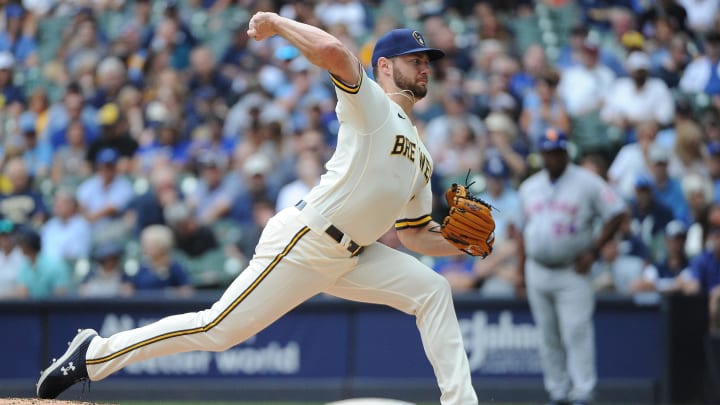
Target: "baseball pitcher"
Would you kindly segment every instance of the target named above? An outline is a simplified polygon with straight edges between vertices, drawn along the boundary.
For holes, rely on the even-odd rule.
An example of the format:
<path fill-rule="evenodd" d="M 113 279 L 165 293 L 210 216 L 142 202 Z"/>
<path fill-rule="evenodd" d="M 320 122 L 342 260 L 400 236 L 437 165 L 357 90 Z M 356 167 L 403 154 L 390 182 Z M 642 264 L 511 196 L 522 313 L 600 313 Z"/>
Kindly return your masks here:
<path fill-rule="evenodd" d="M 312 64 L 329 71 L 338 99 L 336 110 L 340 123 L 337 147 L 319 184 L 300 202 L 277 213 L 265 227 L 251 262 L 211 308 L 198 312 L 172 316 L 146 326 L 102 338 L 89 328 L 79 332 L 66 352 L 42 373 L 37 386 L 37 396 L 52 399 L 76 382 L 88 379 L 96 382 L 133 363 L 155 357 L 196 350 L 223 351 L 248 339 L 312 296 L 322 293 L 357 301 L 387 305 L 415 316 L 425 351 L 434 370 L 441 393 L 440 403 L 447 405 L 478 404 L 448 284 L 444 278 L 414 258 L 375 241 L 394 225 L 405 247 L 426 255 L 454 255 L 460 248 L 470 254 L 484 256 L 491 252 L 493 226 L 488 210 L 461 195 L 453 196 L 453 203 L 459 204 L 457 216 L 450 223 L 466 224 L 464 229 L 440 233 L 445 227 L 431 220 L 430 176 L 434 165 L 412 121 L 412 106 L 426 95 L 431 62 L 444 56 L 443 51 L 428 47 L 419 32 L 407 29 L 393 30 L 378 39 L 371 60 L 376 81 L 370 80 L 357 58 L 336 38 L 318 28 L 266 12 L 258 12 L 249 21 L 248 36 L 259 41 L 278 34 L 298 49 Z M 473 227 L 473 216 L 485 217 L 483 227 Z"/>

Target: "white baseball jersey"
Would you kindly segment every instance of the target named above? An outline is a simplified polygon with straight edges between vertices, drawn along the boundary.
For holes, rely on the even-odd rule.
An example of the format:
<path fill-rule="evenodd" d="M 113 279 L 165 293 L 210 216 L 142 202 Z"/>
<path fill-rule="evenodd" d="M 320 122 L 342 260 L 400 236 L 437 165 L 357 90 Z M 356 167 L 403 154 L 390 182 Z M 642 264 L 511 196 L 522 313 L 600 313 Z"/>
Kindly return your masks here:
<path fill-rule="evenodd" d="M 574 261 L 577 255 L 592 244 L 594 229 L 594 219 L 599 215 L 605 222 L 625 209 L 623 201 L 604 180 L 595 174 L 574 164 L 568 164 L 566 170 L 555 182 L 551 182 L 546 170 L 538 172 L 526 180 L 519 188 L 522 205 L 522 217 L 526 256 L 542 264 L 552 267 L 566 265 Z"/>
<path fill-rule="evenodd" d="M 327 164 L 327 173 L 322 176 L 319 184 L 309 194 L 305 200 L 313 206 L 327 219 L 361 245 L 366 245 L 375 241 L 388 230 L 397 219 L 397 228 L 422 225 L 430 221 L 432 198 L 430 187 L 430 178 L 432 171 L 432 160 L 415 127 L 399 105 L 391 101 L 377 83 L 363 75 L 360 84 L 351 88 L 334 78 L 338 100 L 336 112 L 341 124 L 336 152 Z"/>

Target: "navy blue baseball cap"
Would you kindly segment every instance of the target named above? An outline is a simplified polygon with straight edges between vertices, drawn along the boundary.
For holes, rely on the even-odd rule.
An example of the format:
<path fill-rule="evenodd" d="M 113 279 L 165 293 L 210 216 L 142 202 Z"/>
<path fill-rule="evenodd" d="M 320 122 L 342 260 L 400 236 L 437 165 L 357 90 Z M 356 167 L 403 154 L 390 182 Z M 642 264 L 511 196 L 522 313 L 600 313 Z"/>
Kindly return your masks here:
<path fill-rule="evenodd" d="M 426 52 L 432 62 L 445 56 L 444 52 L 438 49 L 427 47 L 426 43 L 422 35 L 417 31 L 410 29 L 395 29 L 385 34 L 378 39 L 373 50 L 371 61 L 372 66 L 376 65 L 379 58 L 382 57 L 389 58 L 402 55 L 421 52 Z"/>
<path fill-rule="evenodd" d="M 567 150 L 568 144 L 568 140 L 567 135 L 563 132 L 557 129 L 553 128 L 547 128 L 540 139 L 538 145 L 538 150 L 543 152 L 555 150 Z"/>

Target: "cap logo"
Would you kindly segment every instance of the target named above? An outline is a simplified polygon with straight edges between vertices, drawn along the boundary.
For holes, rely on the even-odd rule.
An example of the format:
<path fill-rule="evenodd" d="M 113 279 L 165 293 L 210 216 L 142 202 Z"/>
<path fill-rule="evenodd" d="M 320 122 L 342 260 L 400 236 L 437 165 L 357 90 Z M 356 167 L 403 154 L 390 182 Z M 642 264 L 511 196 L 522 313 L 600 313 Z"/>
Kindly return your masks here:
<path fill-rule="evenodd" d="M 424 46 L 425 46 L 425 42 L 424 39 L 420 33 L 416 31 L 413 31 L 412 34 L 413 37 L 419 45 Z"/>

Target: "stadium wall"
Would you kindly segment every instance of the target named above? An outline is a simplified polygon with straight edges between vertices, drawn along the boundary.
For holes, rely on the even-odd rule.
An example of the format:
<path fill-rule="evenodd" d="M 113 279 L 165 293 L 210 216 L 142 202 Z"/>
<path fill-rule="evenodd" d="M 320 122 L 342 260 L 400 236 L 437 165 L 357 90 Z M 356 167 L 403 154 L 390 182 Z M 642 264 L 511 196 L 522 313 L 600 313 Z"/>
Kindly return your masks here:
<path fill-rule="evenodd" d="M 385 307 L 349 302 L 323 296 L 310 300 L 246 342 L 220 353 L 193 352 L 147 361 L 131 366 L 103 382 L 93 384 L 91 393 L 82 394 L 80 386 L 63 396 L 68 399 L 81 397 L 95 401 L 110 400 L 287 400 L 330 401 L 344 398 L 374 396 L 426 402 L 438 401 L 439 393 L 414 324 L 414 318 Z M 715 403 L 712 362 L 707 361 L 711 341 L 707 335 L 707 305 L 702 298 L 647 296 L 631 298 L 610 296 L 599 297 L 595 317 L 598 377 L 598 401 L 609 403 Z M 0 367 L 0 396 L 33 396 L 37 374 L 56 354 L 61 353 L 78 328 L 91 327 L 106 335 L 146 324 L 165 316 L 208 308 L 220 293 L 203 292 L 187 299 L 154 296 L 140 296 L 127 299 L 20 301 L 0 301 L 0 319 L 5 329 L 0 346 L 4 367 Z M 538 352 L 539 334 L 524 300 L 482 299 L 466 295 L 456 297 L 456 306 L 480 402 L 541 402 L 544 398 Z"/>

